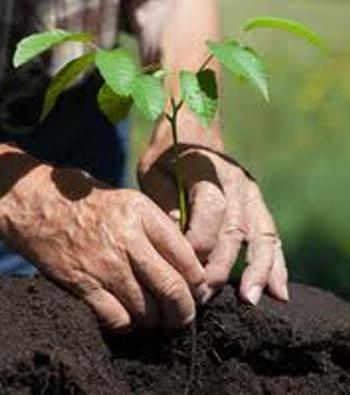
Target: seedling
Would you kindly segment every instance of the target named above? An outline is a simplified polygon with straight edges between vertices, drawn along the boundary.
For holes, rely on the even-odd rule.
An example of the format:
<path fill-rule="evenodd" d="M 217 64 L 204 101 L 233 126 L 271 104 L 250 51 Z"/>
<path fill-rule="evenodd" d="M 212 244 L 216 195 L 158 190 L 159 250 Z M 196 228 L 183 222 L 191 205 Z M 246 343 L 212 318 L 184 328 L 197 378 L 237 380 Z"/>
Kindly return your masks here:
<path fill-rule="evenodd" d="M 268 80 L 265 65 L 261 57 L 250 47 L 234 39 L 226 39 L 221 42 L 206 41 L 208 54 L 198 71 L 179 70 L 180 99 L 175 98 L 174 94 L 163 87 L 162 80 L 172 72 L 160 69 L 158 65 L 148 65 L 143 68 L 138 67 L 134 59 L 127 49 L 120 47 L 109 50 L 99 48 L 88 33 L 75 33 L 56 29 L 28 36 L 18 43 L 14 58 L 14 66 L 18 67 L 56 46 L 68 42 L 83 42 L 86 46 L 85 54 L 67 63 L 52 79 L 45 96 L 41 118 L 41 122 L 49 115 L 61 93 L 73 83 L 78 77 L 89 69 L 96 67 L 104 80 L 97 96 L 98 105 L 101 111 L 111 123 L 115 124 L 127 116 L 133 105 L 150 121 L 154 121 L 163 116 L 170 124 L 176 168 L 176 173 L 181 231 L 185 231 L 187 220 L 186 198 L 184 184 L 184 170 L 181 165 L 178 139 L 178 116 L 184 105 L 189 108 L 205 128 L 209 129 L 218 109 L 218 90 L 217 77 L 210 64 L 214 58 L 235 76 L 252 84 L 262 95 L 265 101 L 269 102 Z M 245 33 L 260 28 L 280 29 L 301 37 L 313 45 L 325 48 L 319 37 L 308 28 L 297 22 L 287 19 L 271 17 L 258 17 L 249 20 L 243 24 L 241 30 Z M 194 377 L 194 356 L 196 348 L 196 324 L 192 325 L 193 343 L 190 378 L 185 392 L 188 393 Z M 170 110 L 164 110 L 168 102 Z"/>
<path fill-rule="evenodd" d="M 57 29 L 28 36 L 18 43 L 13 62 L 15 67 L 21 66 L 54 47 L 67 42 L 81 42 L 87 45 L 85 54 L 69 62 L 54 75 L 46 92 L 41 117 L 41 122 L 49 115 L 61 93 L 66 89 L 82 74 L 93 67 L 97 68 L 104 81 L 97 95 L 97 100 L 100 110 L 113 125 L 127 116 L 132 106 L 136 106 L 148 120 L 154 121 L 163 116 L 170 122 L 175 160 L 181 230 L 185 230 L 187 220 L 186 199 L 183 179 L 185 170 L 181 166 L 178 139 L 178 115 L 185 104 L 205 127 L 209 129 L 218 109 L 218 90 L 216 74 L 209 66 L 214 57 L 227 70 L 239 79 L 248 81 L 261 93 L 265 101 L 269 102 L 268 82 L 265 64 L 255 50 L 231 38 L 220 42 L 207 41 L 208 55 L 197 72 L 183 70 L 179 71 L 179 76 L 181 97 L 177 102 L 172 92 L 167 92 L 161 82 L 170 72 L 160 69 L 158 65 L 149 65 L 143 68 L 138 67 L 134 59 L 127 49 L 120 47 L 109 50 L 99 48 L 94 42 L 93 37 L 87 33 L 74 33 Z M 297 22 L 287 19 L 271 17 L 258 17 L 249 20 L 242 25 L 242 32 L 246 33 L 258 28 L 270 28 L 283 30 L 298 36 L 319 47 L 325 47 L 319 37 L 308 28 Z M 165 111 L 166 103 L 170 103 L 170 111 Z"/>

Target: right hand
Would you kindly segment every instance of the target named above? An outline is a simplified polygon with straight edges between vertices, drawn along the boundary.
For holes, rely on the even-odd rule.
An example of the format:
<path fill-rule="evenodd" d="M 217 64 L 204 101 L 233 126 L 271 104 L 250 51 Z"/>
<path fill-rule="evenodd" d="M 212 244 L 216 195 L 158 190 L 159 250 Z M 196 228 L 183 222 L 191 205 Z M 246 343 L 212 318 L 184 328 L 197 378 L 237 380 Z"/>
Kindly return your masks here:
<path fill-rule="evenodd" d="M 108 189 L 104 186 L 84 190 L 84 183 L 90 182 L 77 170 L 59 170 L 60 189 L 44 175 L 43 169 L 35 169 L 32 173 L 39 172 L 36 178 L 30 174 L 25 181 L 16 186 L 16 214 L 6 215 L 12 221 L 3 234 L 7 242 L 26 257 L 37 263 L 42 272 L 68 290 L 83 298 L 92 308 L 106 328 L 115 332 L 126 332 L 137 326 L 147 328 L 162 327 L 174 329 L 187 325 L 193 320 L 195 313 L 195 303 L 192 295 L 199 293 L 204 280 L 204 271 L 189 243 L 168 217 L 149 198 L 137 191 Z M 32 201 L 28 196 L 36 196 Z"/>

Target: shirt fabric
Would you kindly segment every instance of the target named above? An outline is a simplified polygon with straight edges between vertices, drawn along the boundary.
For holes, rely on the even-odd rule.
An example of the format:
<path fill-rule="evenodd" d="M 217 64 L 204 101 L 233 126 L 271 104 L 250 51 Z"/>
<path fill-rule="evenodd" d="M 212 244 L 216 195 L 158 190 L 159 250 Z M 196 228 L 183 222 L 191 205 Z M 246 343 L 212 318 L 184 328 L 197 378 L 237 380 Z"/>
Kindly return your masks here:
<path fill-rule="evenodd" d="M 10 132 L 27 132 L 36 124 L 41 108 L 44 93 L 50 78 L 61 66 L 70 60 L 83 54 L 85 49 L 84 44 L 71 42 L 58 46 L 52 51 L 15 70 L 12 65 L 12 59 L 16 45 L 22 38 L 34 33 L 57 28 L 75 32 L 85 31 L 92 34 L 98 45 L 109 48 L 116 44 L 122 9 L 126 14 L 135 1 L 107 0 L 1 0 L 0 5 L 0 129 Z"/>
<path fill-rule="evenodd" d="M 90 32 L 99 46 L 109 48 L 117 44 L 119 30 L 127 30 L 138 35 L 142 55 L 145 62 L 158 62 L 160 54 L 159 48 L 161 32 L 176 2 L 175 0 L 0 0 L 0 140 L 5 131 L 12 133 L 28 133 L 38 121 L 42 107 L 44 94 L 51 76 L 64 64 L 76 57 L 82 55 L 86 49 L 82 43 L 76 42 L 70 42 L 58 46 L 52 51 L 26 64 L 18 69 L 13 69 L 12 60 L 16 45 L 22 38 L 34 33 L 57 28 L 75 32 Z"/>

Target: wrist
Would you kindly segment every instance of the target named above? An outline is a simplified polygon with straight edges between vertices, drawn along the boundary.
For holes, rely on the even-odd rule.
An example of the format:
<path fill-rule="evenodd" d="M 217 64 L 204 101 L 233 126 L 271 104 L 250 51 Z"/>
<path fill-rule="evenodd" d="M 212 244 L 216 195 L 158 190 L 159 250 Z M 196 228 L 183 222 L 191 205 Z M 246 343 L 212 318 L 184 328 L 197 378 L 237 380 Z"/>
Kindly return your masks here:
<path fill-rule="evenodd" d="M 26 225 L 31 226 L 33 216 L 37 208 L 40 204 L 41 196 L 50 177 L 50 170 L 49 166 L 44 165 L 31 156 L 25 153 L 13 145 L 6 145 L 0 144 L 0 151 L 1 174 L 0 185 L 0 238 L 6 240 L 10 239 L 10 234 L 18 228 Z"/>

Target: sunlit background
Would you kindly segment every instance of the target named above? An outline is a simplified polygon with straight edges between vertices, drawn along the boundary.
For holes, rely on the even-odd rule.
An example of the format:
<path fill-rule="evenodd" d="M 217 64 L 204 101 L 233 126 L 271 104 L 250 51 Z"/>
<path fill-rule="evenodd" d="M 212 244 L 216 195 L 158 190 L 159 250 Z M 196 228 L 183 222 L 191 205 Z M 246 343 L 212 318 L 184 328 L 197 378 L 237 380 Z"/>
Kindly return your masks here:
<path fill-rule="evenodd" d="M 290 271 L 291 280 L 317 285 L 350 299 L 350 66 L 350 2 L 346 0 L 221 0 L 223 35 L 239 34 L 240 23 L 252 16 L 269 15 L 293 18 L 310 26 L 326 40 L 330 52 L 325 54 L 286 33 L 264 30 L 244 36 L 245 42 L 257 48 L 267 61 L 270 75 L 271 105 L 266 105 L 253 88 L 224 75 L 222 106 L 223 128 L 227 151 L 249 168 L 258 179 L 268 203 L 277 221 L 284 244 Z M 135 161 L 147 142 L 150 127 L 135 113 L 133 117 L 131 177 L 134 183 Z"/>

